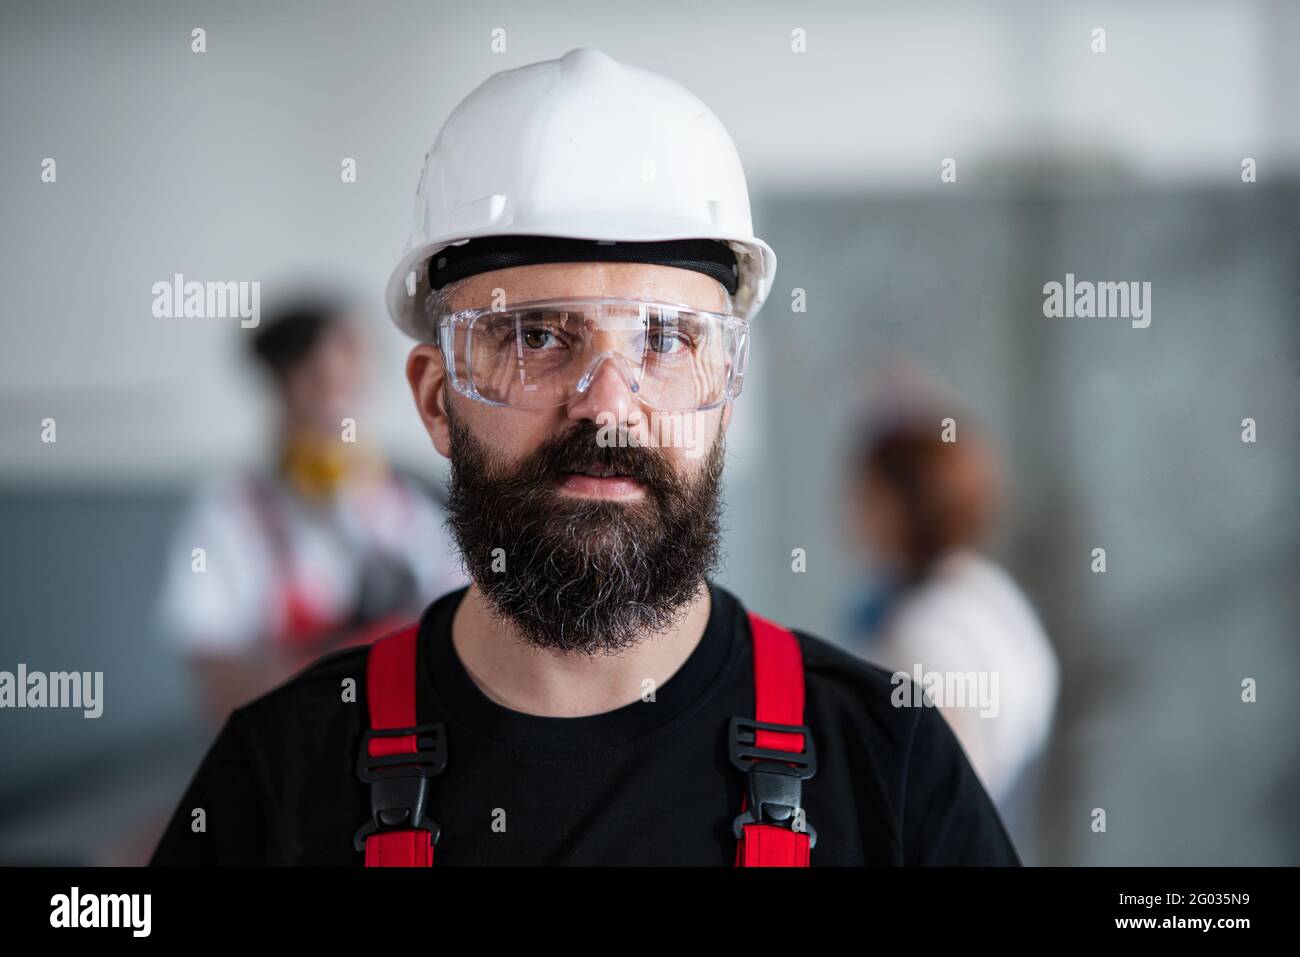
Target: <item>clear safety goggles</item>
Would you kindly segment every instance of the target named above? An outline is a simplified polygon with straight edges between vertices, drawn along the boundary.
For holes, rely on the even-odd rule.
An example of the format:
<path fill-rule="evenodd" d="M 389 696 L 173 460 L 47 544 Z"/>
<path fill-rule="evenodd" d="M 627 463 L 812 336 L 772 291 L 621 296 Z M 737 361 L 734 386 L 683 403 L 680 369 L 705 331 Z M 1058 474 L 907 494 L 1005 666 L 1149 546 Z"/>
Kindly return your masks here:
<path fill-rule="evenodd" d="M 604 365 L 613 365 L 639 403 L 663 411 L 696 411 L 716 408 L 739 395 L 747 362 L 749 322 L 737 316 L 696 310 L 683 305 L 627 299 L 573 299 L 530 302 L 499 310 L 489 308 L 460 310 L 444 316 L 439 323 L 439 344 L 457 392 L 492 405 L 532 409 L 557 407 L 586 392 Z"/>

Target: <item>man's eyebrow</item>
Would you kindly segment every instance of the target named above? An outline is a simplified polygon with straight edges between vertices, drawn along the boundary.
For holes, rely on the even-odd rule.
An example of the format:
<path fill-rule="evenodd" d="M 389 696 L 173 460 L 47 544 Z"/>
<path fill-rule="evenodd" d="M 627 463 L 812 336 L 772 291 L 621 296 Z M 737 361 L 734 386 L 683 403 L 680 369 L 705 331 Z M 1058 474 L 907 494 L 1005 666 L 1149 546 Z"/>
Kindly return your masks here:
<path fill-rule="evenodd" d="M 585 321 L 586 312 L 572 308 L 562 309 L 550 307 L 521 306 L 497 311 L 485 311 L 485 320 L 496 320 L 498 324 L 511 324 L 521 321 L 537 321 L 542 320 L 567 324 Z"/>
<path fill-rule="evenodd" d="M 691 334 L 698 334 L 703 324 L 699 317 L 691 313 L 682 314 L 676 311 L 667 315 L 660 311 L 652 320 L 667 325 L 672 325 L 684 332 Z"/>

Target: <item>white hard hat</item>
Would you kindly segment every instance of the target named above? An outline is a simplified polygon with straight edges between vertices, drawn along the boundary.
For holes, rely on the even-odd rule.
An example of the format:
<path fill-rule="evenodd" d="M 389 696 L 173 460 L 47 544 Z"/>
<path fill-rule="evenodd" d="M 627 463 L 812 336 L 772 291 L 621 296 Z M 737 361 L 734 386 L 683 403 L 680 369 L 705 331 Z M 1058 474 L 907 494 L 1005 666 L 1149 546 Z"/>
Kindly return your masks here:
<path fill-rule="evenodd" d="M 747 319 L 756 313 L 769 292 L 776 267 L 774 250 L 754 236 L 747 188 L 739 156 L 727 131 L 709 108 L 677 82 L 638 67 L 622 64 L 596 49 L 574 49 L 563 57 L 493 74 L 451 112 L 426 158 L 416 197 L 415 230 L 386 287 L 386 302 L 397 325 L 410 336 L 425 338 L 420 309 L 430 292 L 428 261 L 440 249 L 475 238 L 506 235 L 545 236 L 612 242 L 712 239 L 726 242 L 736 254 L 738 278 L 732 306 Z"/>

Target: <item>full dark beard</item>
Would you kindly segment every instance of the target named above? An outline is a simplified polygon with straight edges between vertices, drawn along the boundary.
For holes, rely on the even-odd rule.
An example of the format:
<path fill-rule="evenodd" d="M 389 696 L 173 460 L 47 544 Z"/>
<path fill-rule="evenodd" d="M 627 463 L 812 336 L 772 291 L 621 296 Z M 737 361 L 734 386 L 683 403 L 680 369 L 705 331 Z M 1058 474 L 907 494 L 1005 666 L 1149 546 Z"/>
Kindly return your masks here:
<path fill-rule="evenodd" d="M 451 454 L 449 522 L 467 571 L 494 611 L 531 644 L 547 649 L 590 654 L 617 652 L 671 626 L 718 563 L 720 535 L 720 492 L 725 449 L 721 430 L 696 478 L 682 477 L 656 447 L 598 447 L 596 422 L 584 422 L 544 445 L 516 467 L 501 467 L 460 421 L 449 415 Z M 608 468 L 641 481 L 647 495 L 635 502 L 584 499 L 563 495 L 555 485 L 562 473 Z"/>

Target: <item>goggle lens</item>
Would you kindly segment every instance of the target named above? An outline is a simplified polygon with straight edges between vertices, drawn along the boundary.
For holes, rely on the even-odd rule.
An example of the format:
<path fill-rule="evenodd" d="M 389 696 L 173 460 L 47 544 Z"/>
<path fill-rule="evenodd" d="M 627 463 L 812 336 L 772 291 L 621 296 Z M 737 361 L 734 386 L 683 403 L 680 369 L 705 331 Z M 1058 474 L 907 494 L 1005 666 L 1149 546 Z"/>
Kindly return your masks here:
<path fill-rule="evenodd" d="M 614 363 L 640 403 L 663 410 L 688 411 L 712 408 L 735 396 L 743 370 L 746 323 L 737 317 L 667 304 L 620 300 L 593 300 L 526 304 L 502 311 L 474 310 L 454 314 L 443 323 L 444 352 L 453 370 L 457 390 L 487 402 L 521 408 L 545 408 L 565 404 L 586 389 L 605 363 Z"/>

